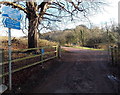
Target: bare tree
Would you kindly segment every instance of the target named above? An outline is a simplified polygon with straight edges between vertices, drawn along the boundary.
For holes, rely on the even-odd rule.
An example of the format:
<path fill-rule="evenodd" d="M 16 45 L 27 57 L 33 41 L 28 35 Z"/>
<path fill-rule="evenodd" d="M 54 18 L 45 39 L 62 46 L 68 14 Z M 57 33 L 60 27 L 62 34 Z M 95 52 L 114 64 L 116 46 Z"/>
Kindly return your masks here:
<path fill-rule="evenodd" d="M 62 21 L 61 17 L 70 17 L 71 19 L 72 20 L 78 18 L 79 18 L 79 14 L 83 14 L 84 17 L 87 17 L 88 14 L 93 13 L 98 9 L 101 8 L 98 6 L 105 4 L 100 0 L 43 0 L 39 2 L 38 1 L 40 0 L 31 0 L 25 1 L 27 0 L 20 0 L 22 1 L 17 0 L 14 0 L 14 2 L 5 1 L 1 1 L 0 4 L 3 4 L 7 6 L 12 6 L 14 8 L 18 8 L 20 10 L 24 11 L 25 14 L 28 19 L 28 48 L 34 48 L 38 46 L 37 44 L 38 42 L 38 34 L 37 36 L 39 25 L 43 25 L 43 28 L 49 28 L 49 23 L 50 25 L 51 21 L 53 22 L 58 21 Z M 43 21 L 47 21 L 46 27 L 43 22 L 42 24 Z M 20 2 L 24 3 L 25 3 L 25 6 L 21 5 Z"/>

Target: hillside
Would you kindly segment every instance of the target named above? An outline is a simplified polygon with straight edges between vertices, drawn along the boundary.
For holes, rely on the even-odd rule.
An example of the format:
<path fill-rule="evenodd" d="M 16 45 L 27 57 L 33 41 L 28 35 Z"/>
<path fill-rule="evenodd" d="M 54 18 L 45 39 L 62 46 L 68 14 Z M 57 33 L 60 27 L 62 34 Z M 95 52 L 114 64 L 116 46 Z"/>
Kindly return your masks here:
<path fill-rule="evenodd" d="M 21 38 L 13 37 L 11 38 L 12 40 L 12 50 L 19 49 L 26 49 L 28 45 L 27 42 L 27 38 Z M 8 37 L 4 36 L 0 36 L 0 48 L 7 49 L 8 49 Z M 39 44 L 38 42 L 39 47 L 45 46 L 56 45 L 57 43 L 50 41 L 45 40 L 43 39 L 39 39 Z"/>

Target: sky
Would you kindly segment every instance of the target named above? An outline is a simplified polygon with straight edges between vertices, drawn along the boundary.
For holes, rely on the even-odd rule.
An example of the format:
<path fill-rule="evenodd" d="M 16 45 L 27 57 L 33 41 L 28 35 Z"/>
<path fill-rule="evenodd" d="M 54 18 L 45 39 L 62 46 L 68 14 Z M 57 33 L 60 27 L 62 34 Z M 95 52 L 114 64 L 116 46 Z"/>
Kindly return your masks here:
<path fill-rule="evenodd" d="M 103 12 L 97 13 L 94 15 L 90 17 L 89 18 L 91 24 L 92 22 L 93 26 L 98 26 L 100 26 L 98 27 L 104 26 L 105 23 L 111 24 L 111 21 L 115 23 L 116 25 L 118 22 L 118 3 L 120 0 L 106 0 L 104 1 L 108 3 L 108 6 L 104 6 L 104 9 L 101 11 Z M 82 24 L 85 22 L 77 22 L 76 25 Z M 75 25 L 73 24 L 69 24 L 71 25 L 67 25 L 71 27 Z"/>
<path fill-rule="evenodd" d="M 120 0 L 107 0 L 108 4 L 110 4 L 110 5 L 105 7 L 104 9 L 105 11 L 103 13 L 99 14 L 96 15 L 91 18 L 90 18 L 92 22 L 96 24 L 97 25 L 104 24 L 106 22 L 110 22 L 111 20 L 116 22 L 117 24 L 118 22 L 118 3 Z"/>
<path fill-rule="evenodd" d="M 118 23 L 118 3 L 120 0 L 105 0 L 108 4 L 108 6 L 105 6 L 103 11 L 101 12 L 103 13 L 97 13 L 96 15 L 89 17 L 91 23 L 95 26 L 99 26 L 100 27 L 102 26 L 107 22 L 115 21 L 113 22 Z M 12 32 L 11 31 L 12 36 L 18 37 L 22 36 L 26 36 L 24 35 L 28 33 L 25 33 L 25 34 L 20 30 L 13 29 L 11 30 Z M 66 28 L 69 27 L 69 28 L 73 28 L 77 25 L 83 24 L 87 24 L 84 22 L 74 22 L 76 23 L 72 23 L 65 25 L 61 25 L 62 27 L 66 26 Z M 8 29 L 2 26 L 2 27 L 0 27 L 0 36 L 8 36 L 8 32 L 7 34 Z M 1 23 L 0 23 L 0 26 L 3 24 Z M 2 19 L 1 17 L 0 19 Z"/>

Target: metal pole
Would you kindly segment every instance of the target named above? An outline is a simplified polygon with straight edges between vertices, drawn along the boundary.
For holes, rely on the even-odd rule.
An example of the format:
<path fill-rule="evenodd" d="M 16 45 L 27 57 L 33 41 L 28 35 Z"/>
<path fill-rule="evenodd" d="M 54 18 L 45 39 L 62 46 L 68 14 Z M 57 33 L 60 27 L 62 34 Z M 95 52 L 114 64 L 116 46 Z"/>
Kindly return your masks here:
<path fill-rule="evenodd" d="M 12 54 L 11 47 L 11 28 L 8 28 L 8 50 L 9 60 L 8 58 L 9 64 L 9 90 L 12 90 L 12 77 L 11 64 L 11 52 Z"/>

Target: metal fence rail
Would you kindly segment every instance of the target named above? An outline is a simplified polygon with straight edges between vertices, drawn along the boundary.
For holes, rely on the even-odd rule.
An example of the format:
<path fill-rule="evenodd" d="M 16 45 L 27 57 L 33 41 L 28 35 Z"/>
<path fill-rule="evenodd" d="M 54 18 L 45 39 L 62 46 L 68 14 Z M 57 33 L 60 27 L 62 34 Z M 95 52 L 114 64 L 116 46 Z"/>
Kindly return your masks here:
<path fill-rule="evenodd" d="M 25 52 L 31 50 L 29 51 L 34 50 L 40 50 L 41 52 L 41 49 L 51 48 L 55 48 L 55 50 L 54 51 L 44 52 L 45 53 L 40 52 L 40 54 L 29 56 L 22 58 L 11 60 L 11 62 L 16 62 L 28 59 L 38 57 L 40 56 L 41 58 L 41 60 L 37 62 L 30 64 L 24 66 L 16 69 L 11 71 L 13 72 L 11 73 L 14 73 L 27 68 L 31 67 L 44 62 L 55 58 L 58 57 L 59 57 L 59 50 L 60 52 L 59 48 L 60 49 L 59 45 L 55 46 L 44 47 L 36 48 L 26 49 L 16 50 L 11 53 L 16 53 Z M 44 59 L 42 58 L 46 55 L 50 55 L 48 54 L 56 54 L 54 56 Z M 0 76 L 1 77 L 3 77 L 9 74 L 9 72 L 7 72 L 1 75 Z M 0 65 L 5 65 L 9 63 L 7 62 L 2 62 L 4 63 L 0 63 Z M 5 52 L 7 52 L 6 50 Z"/>

